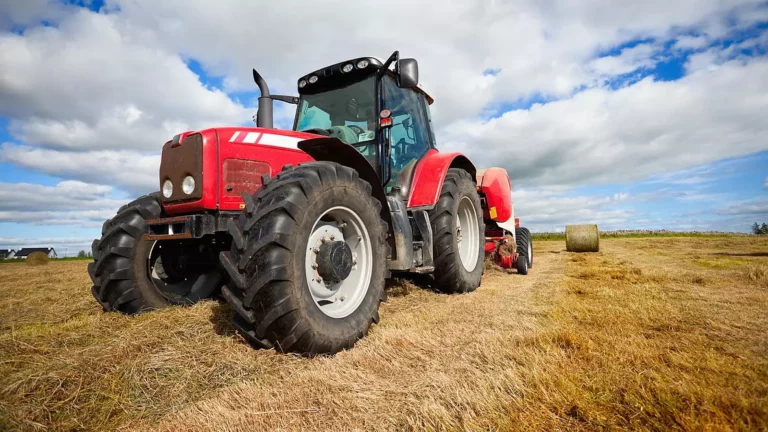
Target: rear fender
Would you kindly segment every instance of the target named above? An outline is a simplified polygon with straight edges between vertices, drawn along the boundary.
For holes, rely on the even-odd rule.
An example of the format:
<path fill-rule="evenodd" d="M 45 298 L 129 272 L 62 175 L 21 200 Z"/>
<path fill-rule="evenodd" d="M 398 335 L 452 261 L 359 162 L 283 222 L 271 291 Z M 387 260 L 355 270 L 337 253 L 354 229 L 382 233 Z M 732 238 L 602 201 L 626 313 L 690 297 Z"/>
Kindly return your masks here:
<path fill-rule="evenodd" d="M 484 216 L 485 220 L 492 220 L 501 223 L 508 221 L 513 215 L 513 210 L 511 196 L 511 184 L 506 169 L 495 167 L 482 170 L 477 173 L 476 177 L 478 188 L 478 192 L 485 197 Z"/>
<path fill-rule="evenodd" d="M 450 153 L 441 153 L 431 148 L 418 164 L 415 170 L 411 187 L 407 206 L 409 210 L 418 209 L 430 209 L 436 204 L 446 175 L 449 168 L 457 168 L 464 169 L 475 179 L 477 171 L 475 167 L 467 157 L 461 153 L 456 152 Z"/>
<path fill-rule="evenodd" d="M 299 141 L 298 148 L 308 154 L 317 161 L 326 161 L 338 163 L 356 170 L 361 179 L 371 184 L 373 197 L 381 203 L 381 217 L 388 224 L 389 234 L 392 239 L 393 227 L 385 192 L 378 175 L 367 159 L 353 147 L 344 143 L 337 138 L 327 137 Z"/>

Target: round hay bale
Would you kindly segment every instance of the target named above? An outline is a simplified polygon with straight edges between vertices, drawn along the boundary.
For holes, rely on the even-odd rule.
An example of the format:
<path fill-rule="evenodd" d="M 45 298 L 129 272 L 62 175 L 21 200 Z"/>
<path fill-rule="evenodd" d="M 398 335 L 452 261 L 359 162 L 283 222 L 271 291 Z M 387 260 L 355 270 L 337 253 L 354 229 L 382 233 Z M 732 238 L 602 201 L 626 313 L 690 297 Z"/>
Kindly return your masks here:
<path fill-rule="evenodd" d="M 40 265 L 47 265 L 49 261 L 48 255 L 43 252 L 33 252 L 27 257 L 26 261 L 27 265 L 39 266 Z"/>
<path fill-rule="evenodd" d="M 566 250 L 570 252 L 599 252 L 599 233 L 598 226 L 594 224 L 589 225 L 570 225 L 566 226 L 565 236 L 566 238 Z"/>

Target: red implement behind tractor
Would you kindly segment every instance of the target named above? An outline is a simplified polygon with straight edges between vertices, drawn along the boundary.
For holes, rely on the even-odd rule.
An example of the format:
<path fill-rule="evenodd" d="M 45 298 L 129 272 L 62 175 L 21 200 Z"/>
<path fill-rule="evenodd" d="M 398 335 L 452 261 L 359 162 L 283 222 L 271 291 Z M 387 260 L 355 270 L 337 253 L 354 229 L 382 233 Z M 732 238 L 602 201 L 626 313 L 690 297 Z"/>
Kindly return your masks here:
<path fill-rule="evenodd" d="M 497 225 L 513 219 L 509 178 L 502 168 L 477 169 L 464 154 L 438 152 L 429 112 L 432 99 L 418 85 L 418 67 L 415 59 L 399 59 L 397 51 L 383 63 L 372 57 L 354 59 L 317 70 L 297 80 L 299 97 L 271 95 L 265 81 L 254 69 L 254 78 L 261 91 L 256 127 L 225 127 L 180 133 L 163 146 L 160 170 L 160 190 L 126 205 L 103 226 L 101 239 L 93 242 L 94 262 L 89 265 L 93 294 L 106 311 L 134 313 L 175 304 L 190 304 L 218 293 L 233 307 L 233 322 L 247 340 L 256 346 L 309 354 L 333 353 L 353 346 L 378 319 L 379 303 L 385 299 L 385 279 L 396 273 L 432 273 L 434 288 L 446 293 L 466 293 L 478 288 L 484 268 L 484 252 L 492 253 L 497 264 L 526 274 L 532 261 L 529 232 L 519 228 L 512 234 Z M 273 129 L 272 108 L 274 100 L 298 105 L 292 131 Z"/>

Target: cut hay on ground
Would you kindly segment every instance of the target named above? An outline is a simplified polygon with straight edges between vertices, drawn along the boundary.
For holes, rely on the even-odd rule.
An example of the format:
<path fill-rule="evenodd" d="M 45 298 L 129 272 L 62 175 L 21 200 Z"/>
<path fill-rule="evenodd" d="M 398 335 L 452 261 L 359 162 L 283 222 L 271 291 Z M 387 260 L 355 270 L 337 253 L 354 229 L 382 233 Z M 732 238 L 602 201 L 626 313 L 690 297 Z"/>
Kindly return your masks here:
<path fill-rule="evenodd" d="M 207 301 L 192 307 L 176 307 L 132 317 L 103 312 L 90 293 L 91 285 L 84 261 L 52 262 L 46 267 L 0 264 L 0 431 L 30 430 L 158 431 L 381 430 L 494 430 L 768 430 L 768 313 L 768 238 L 709 238 L 603 239 L 599 254 L 567 254 L 563 240 L 535 242 L 537 265 L 528 276 L 487 272 L 478 291 L 464 295 L 442 295 L 399 278 L 389 283 L 389 301 L 381 306 L 381 321 L 355 348 L 332 357 L 305 358 L 249 348 L 228 322 L 232 311 L 223 302 Z"/>
<path fill-rule="evenodd" d="M 599 231 L 597 225 L 591 224 L 593 225 L 568 225 L 565 232 L 566 246 L 567 251 L 572 252 L 599 252 Z"/>

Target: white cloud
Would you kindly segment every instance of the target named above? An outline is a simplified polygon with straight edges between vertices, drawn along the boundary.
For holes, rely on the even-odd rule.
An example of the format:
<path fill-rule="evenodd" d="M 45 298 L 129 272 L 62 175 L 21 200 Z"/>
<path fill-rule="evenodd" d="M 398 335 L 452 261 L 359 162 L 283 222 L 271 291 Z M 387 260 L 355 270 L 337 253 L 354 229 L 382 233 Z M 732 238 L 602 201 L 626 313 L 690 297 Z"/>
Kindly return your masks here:
<path fill-rule="evenodd" d="M 111 149 L 158 150 L 167 139 L 180 131 L 248 121 L 249 112 L 219 90 L 207 88 L 187 66 L 179 55 L 162 49 L 140 29 L 135 28 L 118 17 L 81 10 L 62 19 L 57 28 L 40 26 L 27 29 L 23 35 L 5 33 L 0 36 L 0 113 L 14 118 L 12 129 L 27 143 L 54 148 L 86 150 L 93 149 Z"/>
<path fill-rule="evenodd" d="M 597 52 L 640 37 L 668 37 L 678 28 L 694 27 L 701 31 L 727 29 L 734 24 L 724 24 L 726 17 L 740 25 L 750 22 L 757 0 L 722 1 L 702 0 L 619 2 L 602 0 L 541 2 L 532 0 L 505 2 L 470 0 L 452 3 L 450 7 L 435 8 L 433 3 L 396 0 L 385 2 L 336 2 L 333 7 L 314 2 L 301 5 L 261 1 L 211 2 L 204 0 L 111 0 L 107 4 L 119 9 L 122 18 L 152 35 L 166 48 L 199 59 L 211 73 L 225 76 L 227 84 L 238 89 L 253 89 L 249 68 L 256 67 L 281 91 L 295 91 L 295 80 L 300 75 L 338 61 L 363 55 L 386 56 L 395 49 L 420 60 L 421 76 L 426 88 L 436 96 L 435 118 L 442 125 L 460 118 L 475 115 L 489 103 L 515 100 L 537 94 L 565 97 L 577 87 L 595 82 L 596 76 L 587 65 Z M 483 76 L 482 72 L 490 68 L 501 70 L 495 77 Z M 618 65 L 597 66 L 601 73 L 616 70 Z M 393 11 L 408 11 L 396 14 L 396 21 L 384 18 L 392 16 Z"/>
<path fill-rule="evenodd" d="M 144 154 L 132 151 L 92 151 L 83 153 L 71 152 L 64 152 L 27 146 L 17 146 L 3 143 L 0 147 L 0 161 L 7 162 L 29 169 L 43 172 L 58 177 L 83 180 L 90 183 L 106 185 L 116 185 L 135 194 L 139 194 L 153 191 L 159 188 L 158 174 L 160 159 L 158 154 Z"/>
<path fill-rule="evenodd" d="M 112 199 L 113 189 L 109 186 L 85 183 L 78 181 L 63 181 L 53 186 L 24 183 L 0 183 L 0 221 L 36 224 L 53 225 L 102 226 L 103 221 L 113 216 L 120 205 L 124 204 L 125 200 Z"/>
<path fill-rule="evenodd" d="M 627 222 L 636 216 L 633 211 L 624 208 L 620 205 L 634 198 L 626 193 L 619 193 L 607 196 L 571 196 L 570 189 L 557 187 L 553 188 L 545 188 L 523 189 L 513 191 L 513 203 L 515 210 L 515 216 L 521 219 L 521 225 L 535 231 L 563 231 L 566 224 L 596 223 L 604 229 L 613 229 L 626 226 Z"/>
<path fill-rule="evenodd" d="M 768 148 L 768 126 L 763 118 L 768 109 L 768 61 L 762 57 L 745 62 L 736 60 L 721 64 L 715 70 L 699 70 L 677 81 L 661 82 L 648 78 L 629 86 L 614 91 L 607 88 L 592 89 L 577 94 L 571 98 L 510 112 L 489 121 L 465 120 L 445 129 L 443 148 L 464 151 L 480 166 L 497 165 L 507 168 L 512 178 L 526 185 L 579 184 L 605 182 L 610 183 L 630 181 L 728 157 L 751 153 Z"/>
<path fill-rule="evenodd" d="M 757 215 L 768 216 L 768 198 L 757 198 L 754 199 L 728 203 L 728 204 L 718 209 L 715 213 L 722 215 Z"/>
<path fill-rule="evenodd" d="M 256 90 L 249 73 L 252 66 L 261 70 L 276 93 L 295 94 L 295 79 L 300 75 L 338 61 L 363 55 L 386 56 L 394 50 L 419 59 L 423 84 L 436 99 L 433 109 L 441 149 L 465 150 L 479 166 L 503 165 L 524 189 L 514 196 L 521 214 L 537 226 L 552 227 L 583 220 L 618 226 L 638 219 L 622 203 L 651 197 L 635 196 L 573 197 L 570 187 L 575 184 L 628 181 L 767 148 L 767 127 L 761 119 L 768 106 L 768 63 L 763 59 L 744 59 L 738 53 L 751 45 L 766 47 L 768 33 L 723 49 L 717 39 L 766 18 L 768 8 L 758 0 L 653 0 L 641 2 L 519 0 L 508 2 L 469 0 L 436 9 L 432 3 L 395 0 L 388 2 L 307 3 L 299 7 L 292 3 L 258 1 L 216 2 L 201 0 L 108 0 L 101 14 L 47 0 L 0 1 L 0 29 L 32 25 L 21 34 L 0 33 L 0 115 L 10 117 L 10 130 L 18 141 L 0 146 L 0 161 L 59 177 L 89 182 L 84 188 L 115 187 L 136 194 L 156 190 L 160 145 L 174 134 L 189 129 L 249 122 L 252 111 L 219 89 L 208 87 L 186 66 L 185 59 L 195 58 L 207 73 L 221 78 L 225 91 Z M 57 209 L 35 211 L 18 203 L 20 196 L 7 196 L 15 208 L 0 206 L 1 220 L 43 220 L 92 223 L 113 213 L 112 190 L 89 197 L 94 206 L 68 207 L 67 200 L 79 201 L 59 186 L 42 192 Z M 615 77 L 651 68 L 668 54 L 666 42 L 675 42 L 674 50 L 697 50 L 685 69 L 688 76 L 672 83 L 647 79 L 616 89 L 608 85 Z M 534 97 L 552 101 L 487 121 L 481 119 L 488 110 Z M 275 111 L 279 126 L 290 124 L 291 108 L 280 103 Z M 646 41 L 630 48 L 616 49 L 638 39 Z M 678 199 L 704 199 L 692 192 Z M 55 26 L 33 26 L 42 19 Z M 58 203 L 57 193 L 69 197 Z M 680 182 L 697 183 L 691 177 Z"/>
<path fill-rule="evenodd" d="M 52 23 L 56 22 L 67 14 L 71 8 L 55 0 L 0 0 L 0 30 L 5 30 L 15 26 L 23 26 L 36 24 L 42 20 Z"/>
<path fill-rule="evenodd" d="M 653 56 L 659 52 L 664 47 L 648 43 L 642 43 L 631 48 L 623 49 L 619 55 L 600 57 L 590 62 L 588 67 L 597 75 L 603 77 L 613 77 L 633 72 L 639 69 L 652 67 L 656 63 Z"/>

